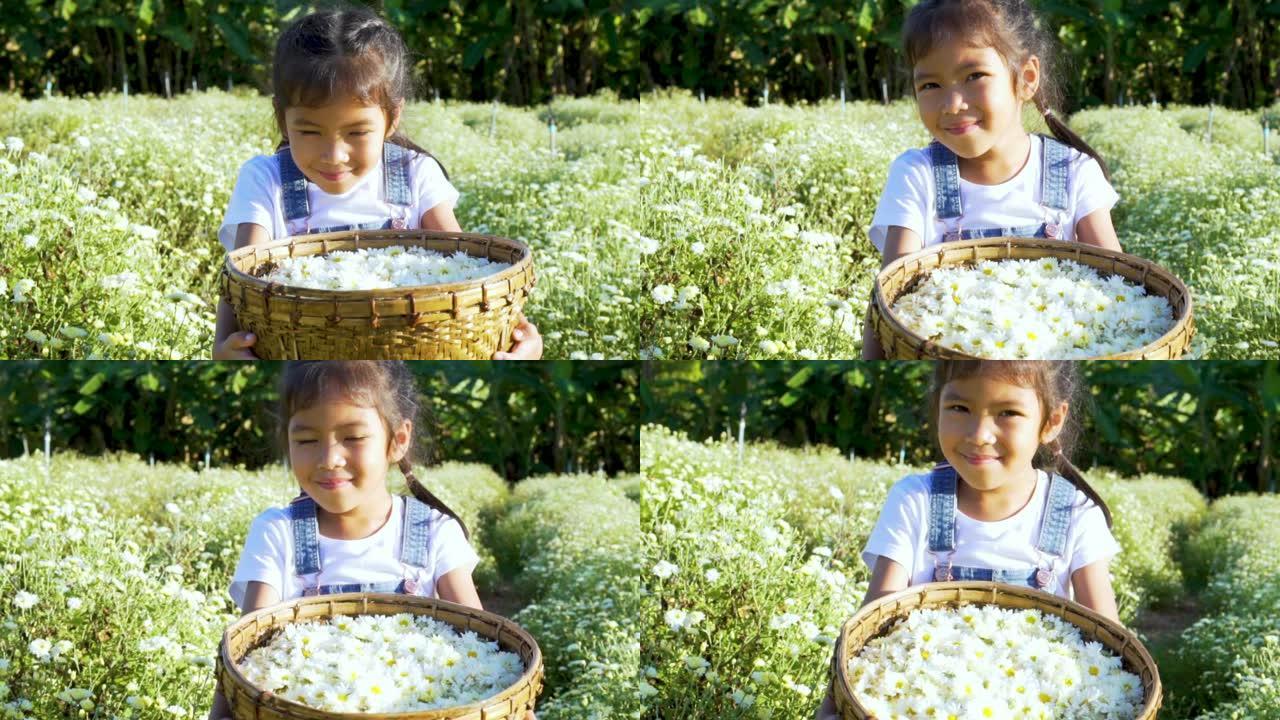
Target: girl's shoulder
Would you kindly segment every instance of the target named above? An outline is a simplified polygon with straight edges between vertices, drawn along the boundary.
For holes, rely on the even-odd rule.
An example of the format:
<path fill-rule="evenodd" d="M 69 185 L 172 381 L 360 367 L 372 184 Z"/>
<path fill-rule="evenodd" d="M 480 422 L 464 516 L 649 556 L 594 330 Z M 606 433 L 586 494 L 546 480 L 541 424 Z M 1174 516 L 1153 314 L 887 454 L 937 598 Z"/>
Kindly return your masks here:
<path fill-rule="evenodd" d="M 893 502 L 901 504 L 920 504 L 927 505 L 931 487 L 931 472 L 925 472 L 907 475 L 898 480 L 890 487 L 886 503 Z"/>
<path fill-rule="evenodd" d="M 261 181 L 267 181 L 279 184 L 281 178 L 279 159 L 279 153 L 254 156 L 243 163 L 239 171 L 241 178 L 251 178 Z M 286 149 L 280 152 L 287 152 Z"/>

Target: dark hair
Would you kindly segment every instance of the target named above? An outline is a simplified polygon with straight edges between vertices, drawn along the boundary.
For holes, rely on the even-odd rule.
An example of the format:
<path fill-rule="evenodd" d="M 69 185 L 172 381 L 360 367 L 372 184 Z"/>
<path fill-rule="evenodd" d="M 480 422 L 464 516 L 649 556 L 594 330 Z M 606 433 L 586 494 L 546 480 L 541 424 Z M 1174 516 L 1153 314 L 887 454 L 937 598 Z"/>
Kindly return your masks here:
<path fill-rule="evenodd" d="M 415 380 L 407 365 L 402 362 L 380 361 L 301 361 L 287 363 L 281 377 L 279 438 L 283 447 L 288 448 L 288 421 L 294 413 L 312 406 L 327 393 L 337 393 L 355 405 L 375 408 L 388 431 L 388 451 L 392 440 L 392 431 L 406 420 L 414 421 L 415 430 L 419 427 L 416 421 L 422 412 Z M 457 521 L 469 540 L 469 533 L 462 519 L 418 480 L 412 471 L 415 454 L 415 433 L 411 433 L 408 448 L 398 465 L 414 497 Z"/>
<path fill-rule="evenodd" d="M 1055 439 L 1038 447 L 1036 457 L 1039 466 L 1063 476 L 1100 507 L 1110 528 L 1113 518 L 1107 504 L 1070 461 L 1069 457 L 1079 437 L 1080 425 L 1076 419 L 1083 407 L 1082 381 L 1073 362 L 1037 361 L 956 360 L 936 362 L 929 397 L 929 416 L 935 424 L 939 417 L 941 393 L 946 384 L 954 380 L 980 376 L 993 377 L 1006 382 L 1034 390 L 1039 400 L 1042 413 L 1042 424 L 1047 421 L 1052 410 L 1066 401 L 1071 409 L 1061 431 Z"/>
<path fill-rule="evenodd" d="M 389 123 L 402 112 L 404 104 L 412 95 L 409 52 L 400 34 L 384 19 L 368 7 L 341 7 L 320 10 L 299 18 L 284 29 L 277 40 L 272 71 L 273 106 L 276 123 L 283 139 L 276 150 L 289 145 L 284 113 L 289 106 L 321 107 L 330 103 L 336 98 L 350 97 L 365 105 L 380 105 Z M 411 140 L 398 127 L 386 141 L 440 160 Z"/>
<path fill-rule="evenodd" d="M 1039 58 L 1042 79 L 1032 100 L 1043 115 L 1052 134 L 1059 140 L 1096 160 L 1109 182 L 1111 177 L 1108 167 L 1100 155 L 1081 137 L 1069 128 L 1061 115 L 1062 91 L 1051 69 L 1057 68 L 1059 55 L 1052 35 L 1026 0 L 924 0 L 911 9 L 903 25 L 902 41 L 908 65 L 912 67 L 937 45 L 955 39 L 961 39 L 971 47 L 992 47 L 1010 68 L 1017 84 L 1020 67 L 1033 55 Z"/>

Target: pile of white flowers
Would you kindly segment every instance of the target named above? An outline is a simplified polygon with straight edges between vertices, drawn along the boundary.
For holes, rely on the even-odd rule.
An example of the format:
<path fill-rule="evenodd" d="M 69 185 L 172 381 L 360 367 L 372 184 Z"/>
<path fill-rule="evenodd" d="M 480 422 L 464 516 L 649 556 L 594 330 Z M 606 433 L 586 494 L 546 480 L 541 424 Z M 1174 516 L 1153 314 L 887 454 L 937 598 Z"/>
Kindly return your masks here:
<path fill-rule="evenodd" d="M 461 251 L 448 255 L 418 247 L 391 246 L 386 248 L 364 249 L 282 259 L 277 261 L 277 267 L 264 279 L 296 287 L 336 290 L 361 290 L 454 283 L 492 275 L 508 268 L 510 264 L 468 255 Z"/>
<path fill-rule="evenodd" d="M 485 700 L 514 684 L 525 670 L 519 655 L 500 650 L 496 642 L 478 636 L 473 632 L 459 633 L 449 625 L 426 616 L 405 613 L 394 615 L 335 616 L 324 622 L 291 624 L 284 627 L 270 642 L 248 653 L 239 667 L 248 681 L 281 697 L 326 711 L 394 713 L 451 707 Z"/>
<path fill-rule="evenodd" d="M 1013 718 L 1088 718 L 1096 720 L 1132 720 L 1144 704 L 1141 678 L 1123 669 L 1122 660 L 1096 641 L 1084 641 L 1079 629 L 1058 617 L 1033 610 L 1013 610 L 992 606 L 969 606 L 953 609 L 916 609 L 886 634 L 871 640 L 847 665 L 853 692 L 869 713 L 883 720 L 902 717 Z"/>
<path fill-rule="evenodd" d="M 1049 257 L 1033 260 L 981 261 L 975 265 L 935 268 L 916 290 L 898 299 L 892 309 L 907 328 L 922 338 L 934 338 L 938 344 L 974 355 L 991 358 L 1076 359 L 1104 356 L 1137 349 L 1158 339 L 1174 325 L 1172 310 L 1165 297 L 1147 295 L 1145 287 L 1132 284 L 1117 275 L 1104 278 L 1094 269 L 1073 261 Z"/>

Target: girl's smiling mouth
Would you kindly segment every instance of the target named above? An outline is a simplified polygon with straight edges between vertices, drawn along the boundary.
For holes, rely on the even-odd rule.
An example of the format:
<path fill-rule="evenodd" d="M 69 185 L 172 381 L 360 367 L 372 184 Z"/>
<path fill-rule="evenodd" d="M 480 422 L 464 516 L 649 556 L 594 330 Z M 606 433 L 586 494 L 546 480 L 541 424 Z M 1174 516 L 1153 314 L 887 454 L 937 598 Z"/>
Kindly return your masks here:
<path fill-rule="evenodd" d="M 343 478 L 323 478 L 316 481 L 316 484 L 325 489 L 332 490 L 346 486 L 350 484 L 350 480 Z"/>
<path fill-rule="evenodd" d="M 333 173 L 319 171 L 320 175 L 327 180 L 332 181 L 337 181 L 342 179 L 348 172 L 344 171 Z"/>
<path fill-rule="evenodd" d="M 995 455 L 974 455 L 962 454 L 962 456 L 969 465 L 982 465 L 992 463 L 999 461 L 1000 457 Z"/>
<path fill-rule="evenodd" d="M 975 130 L 979 127 L 976 122 L 967 122 L 963 123 L 944 127 L 944 130 L 949 133 L 955 135 L 963 135 Z"/>

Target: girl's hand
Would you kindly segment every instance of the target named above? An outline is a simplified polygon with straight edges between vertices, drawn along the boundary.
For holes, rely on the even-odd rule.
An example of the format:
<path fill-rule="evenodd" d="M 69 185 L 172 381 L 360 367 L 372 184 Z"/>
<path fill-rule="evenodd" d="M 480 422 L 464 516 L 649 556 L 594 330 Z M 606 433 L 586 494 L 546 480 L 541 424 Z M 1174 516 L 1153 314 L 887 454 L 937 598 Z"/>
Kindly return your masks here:
<path fill-rule="evenodd" d="M 211 358 L 217 360 L 255 360 L 259 358 L 249 349 L 256 341 L 256 336 L 252 333 L 247 331 L 233 332 L 221 342 L 216 345 Z"/>
<path fill-rule="evenodd" d="M 543 352 L 543 340 L 536 326 L 529 322 L 521 313 L 517 326 L 513 329 L 512 336 L 515 342 L 509 352 L 495 352 L 493 359 L 498 360 L 534 360 L 541 359 Z"/>
<path fill-rule="evenodd" d="M 815 716 L 815 720 L 840 720 L 833 698 L 829 690 Z"/>
<path fill-rule="evenodd" d="M 1103 559 L 1077 569 L 1070 577 L 1075 601 L 1114 621 L 1120 623 L 1115 595 L 1110 579 L 1109 560 Z"/>

